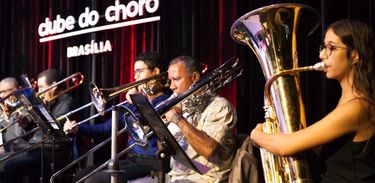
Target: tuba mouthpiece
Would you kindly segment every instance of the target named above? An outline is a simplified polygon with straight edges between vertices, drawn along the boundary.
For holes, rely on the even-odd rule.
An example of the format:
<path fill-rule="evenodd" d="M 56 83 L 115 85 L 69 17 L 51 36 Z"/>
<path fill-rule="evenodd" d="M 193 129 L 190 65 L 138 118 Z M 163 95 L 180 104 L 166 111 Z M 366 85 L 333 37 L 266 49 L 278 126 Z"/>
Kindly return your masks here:
<path fill-rule="evenodd" d="M 321 71 L 325 71 L 326 67 L 325 63 L 323 62 L 325 61 L 320 61 L 322 62 L 319 62 L 315 64 L 312 66 L 311 65 L 312 69 L 312 70 Z"/>

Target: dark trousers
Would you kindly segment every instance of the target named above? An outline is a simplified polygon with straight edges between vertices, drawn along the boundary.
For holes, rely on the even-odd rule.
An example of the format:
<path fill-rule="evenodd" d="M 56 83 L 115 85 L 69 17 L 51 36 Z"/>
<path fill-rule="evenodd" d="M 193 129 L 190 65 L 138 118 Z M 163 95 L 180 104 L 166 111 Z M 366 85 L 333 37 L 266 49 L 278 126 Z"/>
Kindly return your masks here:
<path fill-rule="evenodd" d="M 129 157 L 125 160 L 120 160 L 120 170 L 124 171 L 118 175 L 118 182 L 126 182 L 126 181 L 144 177 L 150 175 L 152 171 L 160 171 L 162 167 L 160 161 L 155 157 L 134 155 L 134 156 Z M 111 177 L 110 173 L 105 172 L 105 169 L 94 174 L 87 179 L 86 178 L 86 182 L 93 183 L 106 183 L 110 182 L 110 177 Z M 79 180 L 86 175 L 98 167 L 100 166 L 98 165 L 92 166 L 82 170 L 77 173 L 73 180 L 74 183 Z"/>
<path fill-rule="evenodd" d="M 72 160 L 72 149 L 70 144 L 65 146 L 61 146 L 55 150 L 54 155 L 55 155 L 53 160 L 52 153 L 53 155 L 51 148 L 44 148 L 43 155 L 43 164 L 41 154 L 42 152 L 40 148 L 31 150 L 25 153 L 19 157 L 7 161 L 4 167 L 4 182 L 8 183 L 21 183 L 25 180 L 29 180 L 28 183 L 36 182 L 40 183 L 40 179 L 43 172 L 43 175 L 43 182 L 48 183 L 51 175 L 52 175 L 52 167 L 54 170 L 54 172 L 60 169 Z M 43 165 L 43 171 L 42 170 L 42 165 Z"/>

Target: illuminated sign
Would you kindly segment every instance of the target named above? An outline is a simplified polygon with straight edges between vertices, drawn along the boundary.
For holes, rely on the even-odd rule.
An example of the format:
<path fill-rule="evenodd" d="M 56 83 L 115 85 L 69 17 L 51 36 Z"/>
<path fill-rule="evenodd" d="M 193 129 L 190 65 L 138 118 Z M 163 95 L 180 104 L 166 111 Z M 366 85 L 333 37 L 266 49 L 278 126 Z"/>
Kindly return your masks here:
<path fill-rule="evenodd" d="M 115 0 L 115 5 L 108 6 L 105 11 L 105 17 L 106 21 L 112 23 L 112 24 L 95 27 L 99 20 L 99 12 L 95 10 L 90 10 L 90 8 L 86 6 L 84 13 L 80 14 L 77 21 L 74 16 L 70 15 L 63 19 L 60 15 L 56 15 L 56 20 L 51 20 L 46 16 L 45 21 L 38 26 L 38 33 L 40 37 L 39 42 L 45 42 L 65 38 L 88 33 L 117 28 L 127 26 L 145 23 L 150 22 L 159 21 L 161 16 L 156 16 L 150 17 L 131 20 L 132 21 L 118 22 L 126 20 L 130 18 L 142 17 L 147 13 L 151 14 L 156 12 L 159 7 L 159 0 L 146 0 L 130 1 L 125 5 L 120 3 L 119 0 Z M 77 22 L 81 30 L 72 31 L 75 27 Z M 66 31 L 71 31 L 73 32 L 68 32 L 64 33 Z"/>
<path fill-rule="evenodd" d="M 155 13 L 159 8 L 159 0 L 140 0 L 136 1 L 134 0 L 130 1 L 126 4 L 121 4 L 119 0 L 116 0 L 114 5 L 108 6 L 105 10 L 104 15 L 105 19 L 109 24 L 95 27 L 99 20 L 99 12 L 95 10 L 91 10 L 86 6 L 84 12 L 79 15 L 77 20 L 73 15 L 69 15 L 65 18 L 61 17 L 61 15 L 56 15 L 56 19 L 52 20 L 46 17 L 44 22 L 38 26 L 38 33 L 40 37 L 39 42 L 41 43 L 70 37 L 90 33 L 138 24 L 159 21 L 161 16 L 144 17 L 145 15 Z M 107 52 L 112 52 L 112 46 L 109 40 L 99 42 L 92 40 L 91 42 L 86 44 L 68 47 L 67 50 L 67 58 Z M 74 30 L 78 24 L 80 30 Z M 133 19 L 129 21 L 125 21 L 129 18 Z"/>
<path fill-rule="evenodd" d="M 104 41 L 106 42 L 101 41 L 98 43 L 93 40 L 90 43 L 83 45 L 68 47 L 67 50 L 67 56 L 68 58 L 73 57 L 82 56 L 86 55 L 102 53 L 107 52 L 111 52 L 112 50 L 112 46 L 109 40 Z"/>

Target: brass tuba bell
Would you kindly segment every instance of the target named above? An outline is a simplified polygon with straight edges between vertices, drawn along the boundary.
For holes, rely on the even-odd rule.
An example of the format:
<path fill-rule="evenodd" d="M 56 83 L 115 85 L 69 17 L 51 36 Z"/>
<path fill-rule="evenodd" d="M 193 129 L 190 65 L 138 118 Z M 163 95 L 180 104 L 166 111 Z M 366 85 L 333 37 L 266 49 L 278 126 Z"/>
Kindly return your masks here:
<path fill-rule="evenodd" d="M 253 51 L 258 59 L 267 82 L 265 89 L 265 118 L 266 122 L 263 125 L 263 131 L 270 133 L 291 133 L 306 127 L 305 113 L 302 98 L 298 72 L 310 70 L 324 70 L 324 63 L 318 63 L 317 65 L 300 68 L 298 66 L 297 40 L 305 37 L 313 32 L 319 25 L 319 15 L 317 11 L 308 6 L 300 4 L 276 4 L 254 10 L 240 17 L 231 27 L 231 35 L 234 40 L 241 44 L 248 45 Z M 290 157 L 282 157 L 274 155 L 262 148 L 261 153 L 264 176 L 266 182 L 312 182 L 307 161 L 303 153 Z M 301 30 L 300 22 L 303 26 Z"/>

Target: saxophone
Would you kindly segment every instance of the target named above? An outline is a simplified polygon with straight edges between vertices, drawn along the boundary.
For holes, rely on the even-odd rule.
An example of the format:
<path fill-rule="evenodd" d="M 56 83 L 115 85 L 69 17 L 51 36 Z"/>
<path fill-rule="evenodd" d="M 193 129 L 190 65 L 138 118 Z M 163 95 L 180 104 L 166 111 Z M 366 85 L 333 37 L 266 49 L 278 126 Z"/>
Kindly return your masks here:
<path fill-rule="evenodd" d="M 265 122 L 263 125 L 263 131 L 267 133 L 291 133 L 306 127 L 306 122 L 304 108 L 299 81 L 299 72 L 312 70 L 323 71 L 325 67 L 323 62 L 318 63 L 313 66 L 302 67 L 298 67 L 297 41 L 297 37 L 310 35 L 319 25 L 319 15 L 316 10 L 306 5 L 286 3 L 287 4 L 277 4 L 264 7 L 254 10 L 240 17 L 231 27 L 231 36 L 237 42 L 249 46 L 255 54 L 261 66 L 262 70 L 267 82 L 264 90 L 265 100 Z M 302 152 L 292 157 L 283 157 L 277 156 L 261 148 L 262 165 L 264 174 L 265 182 L 312 182 L 306 157 Z M 303 30 L 297 30 L 300 22 L 304 24 Z"/>

